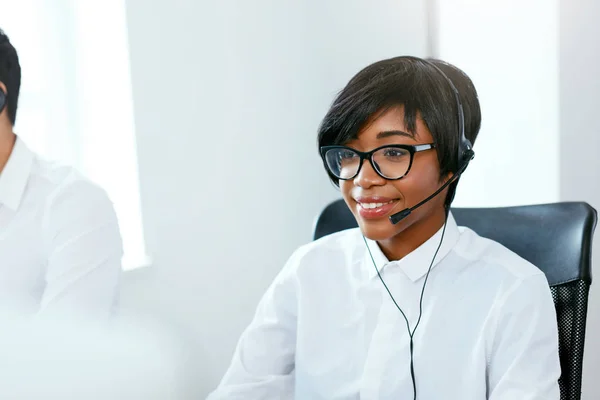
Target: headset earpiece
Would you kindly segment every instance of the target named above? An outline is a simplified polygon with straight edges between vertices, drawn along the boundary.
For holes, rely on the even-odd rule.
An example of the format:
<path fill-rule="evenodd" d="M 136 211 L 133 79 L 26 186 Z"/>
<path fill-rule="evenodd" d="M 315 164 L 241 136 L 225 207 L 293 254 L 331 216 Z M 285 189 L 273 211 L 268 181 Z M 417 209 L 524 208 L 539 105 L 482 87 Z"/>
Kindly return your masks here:
<path fill-rule="evenodd" d="M 462 103 L 460 99 L 459 93 L 456 87 L 450 78 L 445 74 L 441 68 L 437 66 L 434 62 L 427 60 L 425 60 L 445 78 L 452 90 L 454 95 L 458 112 L 458 129 L 459 141 L 458 146 L 457 169 L 456 173 L 457 177 L 455 181 L 450 185 L 445 203 L 446 208 L 449 209 L 452 202 L 455 196 L 456 187 L 461 176 L 468 166 L 471 160 L 474 158 L 475 154 L 472 148 L 472 144 L 465 134 L 464 112 Z"/>
<path fill-rule="evenodd" d="M 0 113 L 2 113 L 6 104 L 6 94 L 0 88 Z"/>

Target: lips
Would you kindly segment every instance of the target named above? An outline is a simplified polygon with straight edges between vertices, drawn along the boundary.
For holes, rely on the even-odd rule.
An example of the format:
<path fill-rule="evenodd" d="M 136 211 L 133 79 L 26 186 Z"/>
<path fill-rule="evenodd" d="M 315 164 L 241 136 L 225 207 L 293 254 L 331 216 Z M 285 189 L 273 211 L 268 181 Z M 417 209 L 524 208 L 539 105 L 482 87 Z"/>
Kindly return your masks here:
<path fill-rule="evenodd" d="M 399 200 L 391 198 L 378 196 L 374 196 L 372 197 L 360 197 L 355 199 L 358 205 L 357 209 L 360 216 L 366 219 L 370 219 L 379 218 L 383 217 L 387 215 L 393 210 Z"/>

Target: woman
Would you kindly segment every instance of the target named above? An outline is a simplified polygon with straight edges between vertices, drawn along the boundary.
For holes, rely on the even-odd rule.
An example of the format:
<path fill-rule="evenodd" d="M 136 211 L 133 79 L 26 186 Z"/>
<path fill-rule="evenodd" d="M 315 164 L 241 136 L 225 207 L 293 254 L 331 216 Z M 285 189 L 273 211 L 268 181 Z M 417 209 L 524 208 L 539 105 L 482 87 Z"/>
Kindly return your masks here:
<path fill-rule="evenodd" d="M 360 227 L 324 237 L 297 250 L 262 298 L 253 321 L 242 335 L 229 370 L 210 399 L 368 399 L 472 400 L 558 399 L 560 371 L 556 317 L 550 290 L 544 273 L 506 248 L 465 228 L 459 228 L 449 211 L 458 179 L 473 156 L 472 146 L 479 132 L 481 117 L 477 93 L 470 79 L 456 67 L 437 60 L 399 57 L 374 63 L 358 73 L 339 94 L 322 122 L 318 137 L 320 151 L 328 175 L 338 187 Z"/>

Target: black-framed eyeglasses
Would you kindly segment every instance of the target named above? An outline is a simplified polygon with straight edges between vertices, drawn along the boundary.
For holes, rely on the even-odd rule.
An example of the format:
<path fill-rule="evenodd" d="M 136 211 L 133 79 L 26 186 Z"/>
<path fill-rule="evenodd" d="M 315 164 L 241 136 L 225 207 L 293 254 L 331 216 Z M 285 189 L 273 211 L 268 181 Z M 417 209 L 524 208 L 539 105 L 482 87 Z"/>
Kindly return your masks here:
<path fill-rule="evenodd" d="M 320 149 L 322 158 L 326 167 L 331 174 L 337 178 L 343 180 L 349 180 L 355 178 L 359 173 L 365 160 L 368 159 L 371 165 L 378 175 L 389 180 L 397 180 L 402 178 L 408 174 L 412 165 L 415 153 L 428 150 L 435 148 L 435 144 L 429 143 L 430 144 L 410 145 L 387 145 L 379 147 L 368 152 L 362 152 L 346 146 L 324 146 Z"/>

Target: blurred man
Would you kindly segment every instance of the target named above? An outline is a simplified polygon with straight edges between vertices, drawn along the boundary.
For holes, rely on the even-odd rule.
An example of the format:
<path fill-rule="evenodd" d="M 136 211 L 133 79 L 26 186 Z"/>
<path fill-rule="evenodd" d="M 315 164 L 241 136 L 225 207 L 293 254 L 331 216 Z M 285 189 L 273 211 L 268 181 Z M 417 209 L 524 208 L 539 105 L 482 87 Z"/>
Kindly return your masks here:
<path fill-rule="evenodd" d="M 14 132 L 21 79 L 21 71 L 17 52 L 0 28 L 0 312 L 27 314 L 59 312 L 69 316 L 81 312 L 87 316 L 104 318 L 110 315 L 117 297 L 121 270 L 122 244 L 117 220 L 112 204 L 104 191 L 79 175 L 71 168 L 46 162 L 33 153 Z"/>

